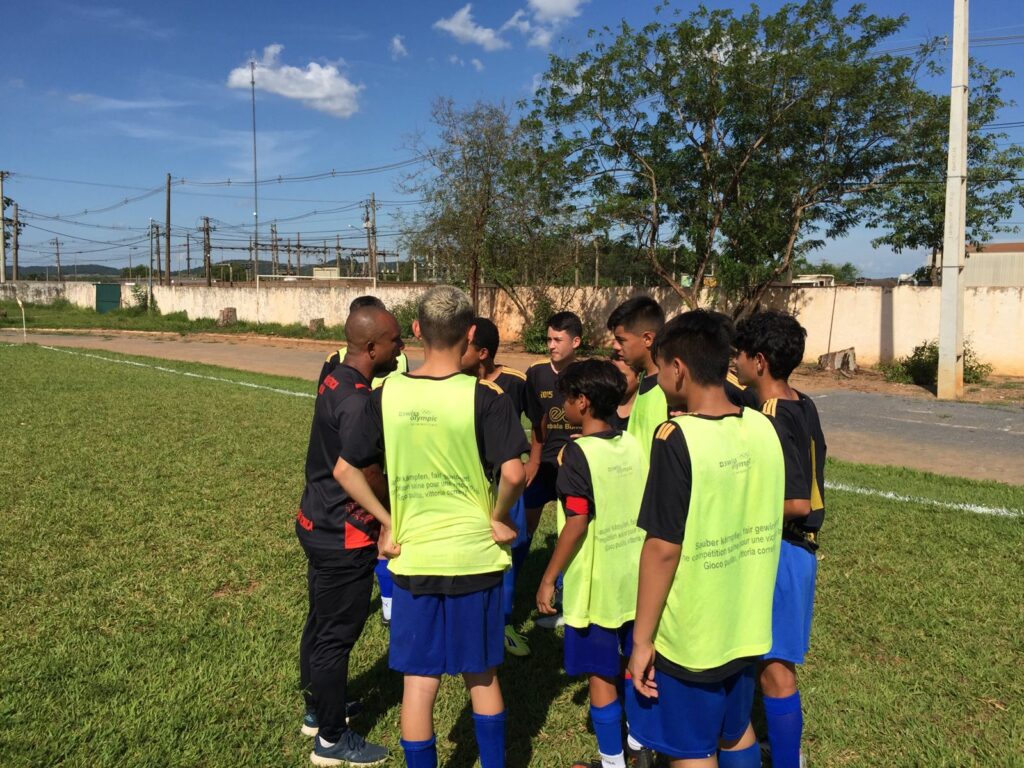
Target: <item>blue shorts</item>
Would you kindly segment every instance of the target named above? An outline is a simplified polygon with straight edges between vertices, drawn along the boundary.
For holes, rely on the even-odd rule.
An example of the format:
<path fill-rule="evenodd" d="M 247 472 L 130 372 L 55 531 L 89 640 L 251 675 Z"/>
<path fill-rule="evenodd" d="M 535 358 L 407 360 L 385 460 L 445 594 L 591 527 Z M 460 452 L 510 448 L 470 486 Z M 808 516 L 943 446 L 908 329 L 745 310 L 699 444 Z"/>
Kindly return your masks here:
<path fill-rule="evenodd" d="M 751 666 L 718 683 L 700 683 L 683 681 L 660 671 L 655 670 L 658 698 L 646 698 L 629 685 L 626 692 L 626 715 L 631 734 L 642 744 L 672 759 L 703 759 L 716 754 L 721 741 L 735 741 L 743 735 L 750 721 L 755 685 L 754 665 Z"/>
<path fill-rule="evenodd" d="M 530 539 L 527 530 L 526 508 L 522 497 L 511 507 L 509 515 L 518 532 L 516 539 L 511 544 L 512 548 L 528 543 Z"/>
<path fill-rule="evenodd" d="M 484 590 L 456 596 L 435 594 L 415 595 L 395 583 L 390 631 L 389 667 L 404 674 L 427 675 L 482 673 L 501 664 L 504 657 L 504 621 L 501 584 Z"/>
<path fill-rule="evenodd" d="M 566 625 L 564 641 L 564 669 L 569 676 L 594 675 L 617 678 L 623 673 L 623 657 L 628 658 L 632 651 L 632 638 L 633 622 L 629 622 L 616 629 L 610 629 L 591 623 L 585 630 Z"/>
<path fill-rule="evenodd" d="M 544 507 L 548 503 L 557 499 L 555 487 L 557 476 L 557 465 L 546 462 L 542 462 L 533 481 L 525 490 L 522 497 L 526 509 L 536 509 Z"/>
<path fill-rule="evenodd" d="M 801 547 L 784 540 L 782 544 L 773 600 L 772 625 L 772 646 L 765 658 L 785 661 L 801 665 L 809 648 L 817 567 L 816 555 Z"/>

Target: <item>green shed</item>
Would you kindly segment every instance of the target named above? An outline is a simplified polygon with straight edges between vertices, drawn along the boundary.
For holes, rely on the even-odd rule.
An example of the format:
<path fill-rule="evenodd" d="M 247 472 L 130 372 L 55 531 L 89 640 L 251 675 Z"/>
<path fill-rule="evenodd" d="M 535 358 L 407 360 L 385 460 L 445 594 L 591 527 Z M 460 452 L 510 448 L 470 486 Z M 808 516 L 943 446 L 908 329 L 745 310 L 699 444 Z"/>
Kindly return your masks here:
<path fill-rule="evenodd" d="M 103 314 L 119 308 L 121 300 L 121 287 L 120 283 L 95 283 L 96 293 L 95 306 L 97 313 Z"/>

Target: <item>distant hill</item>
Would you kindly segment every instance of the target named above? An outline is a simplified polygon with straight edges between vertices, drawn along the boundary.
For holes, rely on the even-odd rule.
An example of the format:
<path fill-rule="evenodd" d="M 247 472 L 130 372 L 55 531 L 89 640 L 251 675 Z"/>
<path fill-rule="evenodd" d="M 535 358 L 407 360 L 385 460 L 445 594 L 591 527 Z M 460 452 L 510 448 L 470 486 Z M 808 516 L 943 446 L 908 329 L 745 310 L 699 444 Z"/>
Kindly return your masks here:
<path fill-rule="evenodd" d="M 77 268 L 73 265 L 62 264 L 62 277 L 72 280 L 76 274 L 79 280 L 91 276 L 102 277 L 119 276 L 120 268 L 94 264 L 78 264 Z M 44 278 L 48 275 L 50 280 L 56 280 L 57 269 L 55 265 L 27 266 L 19 266 L 19 279 L 27 279 Z M 8 264 L 7 275 L 11 278 L 11 268 Z"/>

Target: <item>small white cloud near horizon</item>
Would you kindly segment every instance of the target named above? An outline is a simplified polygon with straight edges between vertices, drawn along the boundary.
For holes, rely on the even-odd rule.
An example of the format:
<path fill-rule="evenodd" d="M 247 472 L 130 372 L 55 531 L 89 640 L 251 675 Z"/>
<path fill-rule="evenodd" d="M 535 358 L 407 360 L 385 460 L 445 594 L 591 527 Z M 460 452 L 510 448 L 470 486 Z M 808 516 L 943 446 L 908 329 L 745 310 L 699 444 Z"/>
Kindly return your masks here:
<path fill-rule="evenodd" d="M 390 50 L 391 58 L 396 61 L 409 55 L 403 41 L 404 37 L 401 35 L 396 34 L 391 39 L 389 47 Z"/>
<path fill-rule="evenodd" d="M 116 111 L 172 109 L 178 107 L 187 106 L 189 102 L 171 100 L 162 98 L 140 99 L 120 99 L 101 96 L 95 94 L 82 92 L 70 94 L 67 100 L 90 107 L 97 110 Z"/>
<path fill-rule="evenodd" d="M 509 43 L 501 37 L 496 30 L 479 25 L 473 20 L 471 11 L 472 3 L 468 3 L 450 17 L 440 19 L 433 24 L 433 28 L 449 33 L 457 40 L 462 43 L 480 45 L 486 52 L 492 52 L 510 47 Z"/>
<path fill-rule="evenodd" d="M 482 62 L 477 58 L 473 58 L 469 61 L 473 66 L 477 72 L 481 72 L 484 70 L 484 66 Z"/>
<path fill-rule="evenodd" d="M 465 66 L 465 61 L 455 54 L 450 54 L 448 57 L 448 62 L 453 65 L 463 67 Z"/>
<path fill-rule="evenodd" d="M 334 64 L 322 65 L 316 62 L 309 62 L 304 69 L 280 63 L 280 55 L 284 48 L 281 44 L 274 43 L 265 47 L 262 59 L 256 62 L 255 73 L 256 88 L 291 99 L 297 100 L 308 107 L 341 118 L 348 118 L 359 110 L 358 95 L 364 89 L 363 85 L 355 84 L 345 77 Z M 229 88 L 246 89 L 250 88 L 250 68 L 247 64 L 235 68 L 229 74 L 227 84 Z"/>
<path fill-rule="evenodd" d="M 577 17 L 580 13 L 580 6 L 589 0 L 528 0 L 528 5 L 532 12 L 536 21 L 540 23 L 557 23 L 567 19 Z"/>

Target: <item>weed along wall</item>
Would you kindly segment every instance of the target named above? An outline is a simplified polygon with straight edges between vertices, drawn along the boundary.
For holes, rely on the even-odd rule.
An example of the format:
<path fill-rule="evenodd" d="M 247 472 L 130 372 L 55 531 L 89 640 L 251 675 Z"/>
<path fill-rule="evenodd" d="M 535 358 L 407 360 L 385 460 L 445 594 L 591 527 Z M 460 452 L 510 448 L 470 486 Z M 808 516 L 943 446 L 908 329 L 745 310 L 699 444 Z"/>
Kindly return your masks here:
<path fill-rule="evenodd" d="M 794 312 L 808 331 L 806 360 L 811 361 L 827 351 L 854 346 L 860 363 L 873 364 L 908 355 L 918 343 L 938 337 L 940 291 L 939 287 L 852 287 L 780 289 L 766 296 L 766 304 Z M 369 291 L 369 285 L 312 285 L 308 283 L 261 283 L 258 291 L 251 285 L 194 285 L 154 286 L 154 296 L 161 313 L 185 311 L 189 318 L 217 318 L 221 309 L 234 306 L 241 321 L 289 324 L 322 317 L 329 326 L 343 323 L 350 300 Z M 965 289 L 965 334 L 982 361 L 991 364 L 996 374 L 1024 375 L 1024 287 L 981 287 Z M 640 290 L 627 288 L 568 288 L 548 288 L 544 291 L 554 307 L 576 311 L 594 337 L 608 339 L 604 321 L 617 304 Z M 16 291 L 24 302 L 47 303 L 63 298 L 81 307 L 95 307 L 95 287 L 90 283 L 9 282 L 0 286 L 0 298 L 13 299 Z M 503 290 L 482 289 L 480 313 L 494 318 L 504 339 L 519 339 L 526 319 L 518 305 Z M 428 285 L 379 285 L 376 294 L 390 307 L 416 300 Z M 661 302 L 670 316 L 686 309 L 680 299 L 666 288 L 647 291 Z M 536 306 L 538 293 L 527 288 L 517 291 L 528 312 Z M 132 302 L 131 287 L 122 289 L 122 302 Z"/>

